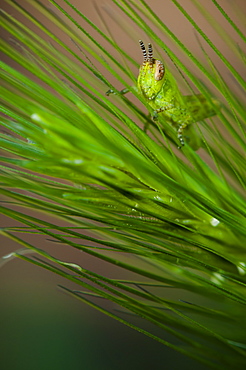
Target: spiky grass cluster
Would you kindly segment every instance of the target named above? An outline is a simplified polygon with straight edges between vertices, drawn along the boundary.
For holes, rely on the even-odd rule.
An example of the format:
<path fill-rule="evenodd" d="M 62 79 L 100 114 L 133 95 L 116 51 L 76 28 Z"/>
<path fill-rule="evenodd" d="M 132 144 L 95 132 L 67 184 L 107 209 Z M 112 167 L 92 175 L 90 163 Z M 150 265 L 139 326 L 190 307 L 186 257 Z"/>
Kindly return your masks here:
<path fill-rule="evenodd" d="M 245 113 L 242 100 L 224 80 L 216 65 L 204 51 L 207 61 L 203 63 L 191 53 L 144 1 L 112 1 L 136 27 L 164 51 L 186 79 L 202 93 L 210 99 L 209 90 L 214 88 L 217 96 L 223 103 L 222 112 L 212 121 L 204 122 L 202 132 L 196 132 L 203 147 L 197 154 L 187 144 L 180 153 L 172 143 L 173 131 L 161 118 L 158 126 L 154 125 L 139 106 L 134 105 L 131 99 L 120 95 L 111 97 L 104 95 L 108 88 L 115 89 L 104 75 L 105 68 L 146 105 L 136 89 L 129 84 L 129 78 L 135 85 L 136 77 L 133 70 L 138 64 L 108 36 L 66 0 L 66 5 L 82 22 L 77 22 L 68 11 L 53 0 L 47 1 L 47 7 L 36 1 L 17 2 L 6 0 L 39 29 L 41 36 L 6 12 L 1 11 L 1 24 L 16 42 L 1 41 L 1 47 L 7 57 L 26 69 L 27 74 L 1 61 L 1 121 L 4 128 L 0 137 L 3 150 L 1 173 L 1 193 L 8 202 L 1 205 L 1 213 L 22 223 L 23 227 L 1 228 L 1 234 L 14 240 L 25 248 L 22 252 L 14 252 L 14 256 L 42 267 L 62 276 L 78 285 L 75 291 L 62 287 L 70 294 L 162 343 L 213 368 L 239 368 L 245 361 L 245 276 L 246 267 L 245 250 L 245 204 L 242 196 L 245 172 L 243 128 Z M 80 266 L 76 261 L 65 262 L 25 241 L 26 234 L 42 235 L 124 269 L 139 275 L 138 281 L 112 279 Z M 179 338 L 185 346 L 174 344 L 139 327 L 112 312 L 107 311 L 86 297 L 89 291 L 93 296 L 106 298 L 122 309 L 126 309 Z M 238 84 L 245 89 L 245 82 L 238 71 L 204 33 L 196 22 L 177 1 L 172 1 L 190 22 L 200 36 L 217 55 Z M 200 74 L 198 78 L 164 42 L 167 37 L 177 44 Z M 32 9 L 37 9 L 48 21 L 56 26 L 73 40 L 66 43 L 49 29 L 45 22 L 33 16 Z M 246 40 L 240 30 L 217 3 L 212 1 L 240 39 Z M 175 298 L 167 299 L 165 287 L 182 289 L 188 297 L 187 301 L 182 301 L 177 291 Z M 104 46 L 88 32 L 87 27 L 94 30 L 104 42 Z M 25 209 L 40 211 L 40 217 L 29 216 Z M 43 214 L 55 216 L 58 223 L 47 222 Z M 115 58 L 108 50 L 108 46 L 115 49 L 120 56 Z M 229 46 L 234 48 L 233 38 L 228 34 L 226 40 Z M 147 122 L 152 124 L 146 134 L 142 129 Z M 159 28 L 163 36 L 159 38 L 153 27 Z M 59 227 L 59 220 L 66 221 L 67 227 Z M 36 252 L 30 258 L 24 250 Z M 200 304 L 200 296 L 206 299 L 206 303 Z M 243 52 L 239 47 L 237 51 L 243 58 Z M 171 137 L 171 144 L 164 133 Z M 56 11 L 50 11 L 51 4 Z M 140 32 L 133 29 L 132 34 Z"/>

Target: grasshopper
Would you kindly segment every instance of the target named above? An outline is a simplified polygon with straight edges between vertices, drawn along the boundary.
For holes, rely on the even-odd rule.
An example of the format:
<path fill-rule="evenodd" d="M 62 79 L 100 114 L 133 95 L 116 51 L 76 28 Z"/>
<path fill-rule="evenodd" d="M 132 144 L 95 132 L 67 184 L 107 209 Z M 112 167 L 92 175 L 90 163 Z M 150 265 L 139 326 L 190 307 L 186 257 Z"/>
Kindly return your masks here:
<path fill-rule="evenodd" d="M 137 85 L 139 92 L 148 103 L 152 110 L 152 119 L 157 120 L 159 114 L 163 114 L 168 123 L 175 127 L 177 131 L 177 137 L 180 143 L 180 147 L 179 148 L 185 144 L 183 133 L 187 126 L 212 116 L 216 115 L 220 105 L 215 99 L 208 100 L 201 94 L 183 96 L 179 90 L 176 80 L 160 60 L 153 58 L 153 51 L 152 46 L 149 42 L 147 52 L 143 42 L 140 39 L 139 41 L 143 56 L 143 62 L 140 67 L 137 81 Z M 125 89 L 120 92 L 124 95 L 129 89 Z M 114 91 L 110 90 L 106 93 L 108 95 Z"/>

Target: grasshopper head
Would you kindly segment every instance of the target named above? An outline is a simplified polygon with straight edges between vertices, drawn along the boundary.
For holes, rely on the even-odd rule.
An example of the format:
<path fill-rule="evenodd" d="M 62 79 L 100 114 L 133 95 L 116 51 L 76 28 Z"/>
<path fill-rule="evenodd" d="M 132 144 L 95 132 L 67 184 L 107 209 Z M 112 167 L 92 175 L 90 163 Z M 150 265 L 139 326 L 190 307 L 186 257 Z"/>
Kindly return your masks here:
<path fill-rule="evenodd" d="M 146 50 L 144 44 L 140 39 L 139 43 L 143 53 L 143 63 L 140 68 L 139 72 L 138 81 L 138 88 L 147 99 L 150 100 L 154 99 L 159 92 L 162 88 L 164 81 L 165 70 L 164 66 L 162 62 L 153 58 L 153 52 L 151 44 L 148 44 L 148 53 Z"/>

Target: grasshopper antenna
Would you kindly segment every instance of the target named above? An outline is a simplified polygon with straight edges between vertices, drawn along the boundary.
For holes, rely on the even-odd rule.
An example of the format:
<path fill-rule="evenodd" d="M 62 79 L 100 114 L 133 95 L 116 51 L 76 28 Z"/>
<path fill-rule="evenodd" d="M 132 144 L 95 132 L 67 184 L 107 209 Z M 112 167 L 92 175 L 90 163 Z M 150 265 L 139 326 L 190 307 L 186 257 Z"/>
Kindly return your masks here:
<path fill-rule="evenodd" d="M 147 52 L 146 51 L 145 46 L 142 40 L 139 40 L 139 42 L 143 55 L 143 64 L 145 64 L 147 62 L 148 58 Z"/>
<path fill-rule="evenodd" d="M 147 61 L 151 63 L 152 65 L 153 61 L 153 49 L 151 44 L 149 42 L 148 47 L 148 52 Z"/>

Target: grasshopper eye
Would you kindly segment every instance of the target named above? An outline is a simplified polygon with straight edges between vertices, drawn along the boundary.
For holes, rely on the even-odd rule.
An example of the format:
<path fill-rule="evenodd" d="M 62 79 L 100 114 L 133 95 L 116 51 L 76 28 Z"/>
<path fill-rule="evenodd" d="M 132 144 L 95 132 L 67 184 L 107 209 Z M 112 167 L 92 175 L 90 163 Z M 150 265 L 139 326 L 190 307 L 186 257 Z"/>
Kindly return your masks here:
<path fill-rule="evenodd" d="M 162 79 L 164 75 L 165 71 L 164 66 L 162 62 L 158 60 L 155 61 L 156 68 L 154 77 L 156 81 L 158 81 Z"/>

